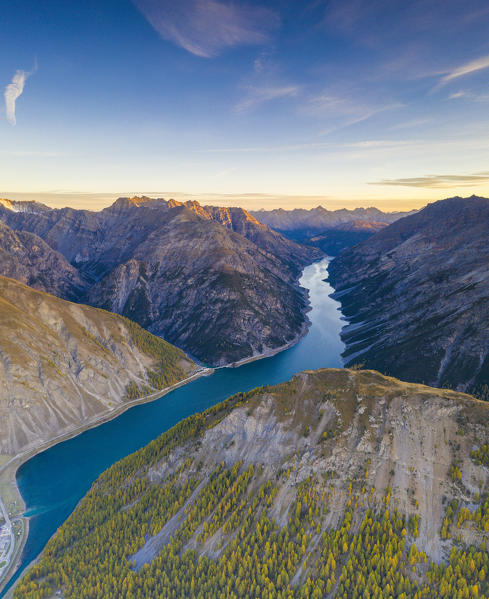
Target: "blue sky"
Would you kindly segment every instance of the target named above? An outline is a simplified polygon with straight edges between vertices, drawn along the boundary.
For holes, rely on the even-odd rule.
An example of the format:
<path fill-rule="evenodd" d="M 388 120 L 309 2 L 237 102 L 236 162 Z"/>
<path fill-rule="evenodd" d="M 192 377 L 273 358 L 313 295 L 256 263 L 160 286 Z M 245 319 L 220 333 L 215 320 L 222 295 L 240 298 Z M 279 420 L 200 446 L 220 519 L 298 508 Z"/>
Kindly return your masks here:
<path fill-rule="evenodd" d="M 0 194 L 10 196 L 42 193 L 43 200 L 93 206 L 107 204 L 113 195 L 136 193 L 201 196 L 216 203 L 239 203 L 248 207 L 371 205 L 401 209 L 452 195 L 489 194 L 489 5 L 487 1 L 435 0 L 332 0 L 248 2 L 215 0 L 86 0 L 82 2 L 46 0 L 2 0 L 0 31 L 4 51 L 0 55 L 0 86 L 5 94 L 0 115 Z"/>

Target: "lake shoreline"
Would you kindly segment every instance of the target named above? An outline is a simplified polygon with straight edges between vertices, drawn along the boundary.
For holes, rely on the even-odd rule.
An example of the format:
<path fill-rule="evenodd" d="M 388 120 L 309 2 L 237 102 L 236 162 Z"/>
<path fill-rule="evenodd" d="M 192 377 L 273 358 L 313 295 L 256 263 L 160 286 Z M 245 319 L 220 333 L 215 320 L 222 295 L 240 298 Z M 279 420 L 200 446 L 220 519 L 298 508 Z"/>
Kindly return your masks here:
<path fill-rule="evenodd" d="M 253 355 L 238 361 L 215 367 L 199 367 L 194 374 L 168 387 L 148 395 L 123 404 L 106 413 L 102 414 L 83 424 L 61 434 L 48 441 L 10 458 L 0 469 L 0 490 L 6 486 L 10 487 L 19 509 L 13 516 L 23 522 L 21 544 L 15 549 L 14 558 L 6 572 L 7 574 L 0 583 L 0 598 L 8 583 L 19 567 L 19 562 L 29 534 L 29 517 L 23 515 L 26 509 L 26 505 L 18 487 L 16 478 L 17 472 L 22 465 L 32 458 L 58 444 L 73 438 L 89 430 L 112 420 L 134 407 L 157 400 L 176 389 L 205 376 L 210 376 L 217 370 L 229 368 L 238 368 L 252 362 L 272 357 L 295 346 L 308 333 L 311 323 L 306 314 L 312 309 L 308 299 L 308 306 L 305 313 L 305 320 L 298 334 L 289 342 L 277 348 L 271 348 L 260 354 Z M 6 599 L 12 596 L 15 585 L 5 595 Z M 29 568 L 37 560 L 33 561 L 25 570 Z"/>
<path fill-rule="evenodd" d="M 37 455 L 63 442 L 78 436 L 87 430 L 97 428 L 105 423 L 114 420 L 133 407 L 154 402 L 180 387 L 185 387 L 188 382 L 227 370 L 231 372 L 241 370 L 241 367 L 254 362 L 261 362 L 269 358 L 277 359 L 278 355 L 297 346 L 313 331 L 313 344 L 318 342 L 318 332 L 322 338 L 323 328 L 318 329 L 317 314 L 316 310 L 330 301 L 329 295 L 332 289 L 325 294 L 317 296 L 317 283 L 321 287 L 325 284 L 324 280 L 330 258 L 326 257 L 307 266 L 297 284 L 302 288 L 307 304 L 303 313 L 305 319 L 297 335 L 289 342 L 277 348 L 267 349 L 263 352 L 237 361 L 213 368 L 207 368 L 203 365 L 191 376 L 170 387 L 121 405 L 83 425 L 56 437 L 47 442 L 11 458 L 2 464 L 0 455 L 0 485 L 7 480 L 11 489 L 15 488 L 17 504 L 23 508 L 16 510 L 16 517 L 21 518 L 24 523 L 22 542 L 6 578 L 0 583 L 0 597 L 12 597 L 17 581 L 13 582 L 6 592 L 5 588 L 15 575 L 20 579 L 20 573 L 25 573 L 39 559 L 33 557 L 27 562 L 22 557 L 27 542 L 30 537 L 29 524 L 30 517 L 23 516 L 26 506 L 18 488 L 16 474 L 21 466 Z M 323 355 L 307 350 L 305 356 L 300 357 L 303 363 L 296 368 L 294 362 L 298 357 L 292 357 L 293 370 L 285 376 L 290 377 L 295 373 L 312 368 L 323 367 L 341 367 L 341 361 L 333 356 L 333 363 L 328 363 L 329 358 L 317 360 L 318 356 Z M 241 387 L 233 389 L 217 402 L 239 391 Z M 333 355 L 339 357 L 340 349 L 333 348 Z M 267 383 L 268 375 L 264 382 L 256 381 L 256 387 Z M 326 271 L 320 266 L 327 260 Z M 338 320 L 335 307 L 333 321 Z M 167 429 L 163 429 L 153 437 L 155 438 Z M 309 271 L 306 280 L 302 277 Z M 325 322 L 321 316 L 321 326 Z M 204 410 L 208 407 L 204 405 L 200 409 Z M 311 356 L 317 356 L 313 359 L 311 364 Z M 137 450 L 133 448 L 129 453 Z"/>
<path fill-rule="evenodd" d="M 15 573 L 29 534 L 29 517 L 24 516 L 26 506 L 17 484 L 16 475 L 20 467 L 30 459 L 58 444 L 73 438 L 93 428 L 115 419 L 128 410 L 139 405 L 154 401 L 182 386 L 194 381 L 203 376 L 209 376 L 214 372 L 214 368 L 206 368 L 200 367 L 192 375 L 170 386 L 143 397 L 124 403 L 107 412 L 101 414 L 82 424 L 64 432 L 49 440 L 16 455 L 12 457 L 0 467 L 0 491 L 4 494 L 6 488 L 11 492 L 12 498 L 19 507 L 11 517 L 22 521 L 22 537 L 14 552 L 14 558 L 6 571 L 6 575 L 0 583 L 0 594 L 2 593 L 11 578 Z"/>

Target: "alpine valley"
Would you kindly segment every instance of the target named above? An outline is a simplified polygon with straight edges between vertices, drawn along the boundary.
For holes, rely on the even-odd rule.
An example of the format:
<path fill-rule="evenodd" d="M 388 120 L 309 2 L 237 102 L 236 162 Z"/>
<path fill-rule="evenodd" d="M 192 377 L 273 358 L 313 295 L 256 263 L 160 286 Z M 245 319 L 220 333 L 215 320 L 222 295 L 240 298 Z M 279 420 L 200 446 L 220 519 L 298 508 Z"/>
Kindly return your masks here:
<path fill-rule="evenodd" d="M 463 391 L 487 398 L 487 238 L 489 199 L 473 197 L 447 199 L 401 218 L 398 213 L 360 243 L 310 267 L 339 302 L 346 322 L 341 334 L 351 369 L 304 370 L 287 382 L 244 391 L 237 384 L 230 398 L 186 419 L 103 473 L 8 595 L 17 599 L 181 598 L 372 599 L 489 598 L 489 404 Z M 99 213 L 4 201 L 0 209 L 4 273 L 19 280 L 0 276 L 3 317 L 0 329 L 3 372 L 3 420 L 9 423 L 3 451 L 12 456 L 61 436 L 126 409 L 132 400 L 157 398 L 158 391 L 208 373 L 168 340 L 213 365 L 252 357 L 297 341 L 306 328 L 307 293 L 297 285 L 303 266 L 323 256 L 321 249 L 285 238 L 244 211 L 145 198 L 120 199 Z"/>
<path fill-rule="evenodd" d="M 0 219 L 3 223 L 0 240 L 3 258 L 0 264 L 0 274 L 17 277 L 22 281 L 63 298 L 90 304 L 128 317 L 153 333 L 180 347 L 201 361 L 213 365 L 239 361 L 287 345 L 303 334 L 306 328 L 307 299 L 297 283 L 303 267 L 323 255 L 320 249 L 305 247 L 286 239 L 259 222 L 244 210 L 203 207 L 196 202 L 180 203 L 176 201 L 135 197 L 119 199 L 110 207 L 98 212 L 70 209 L 52 209 L 39 203 L 0 201 Z"/>

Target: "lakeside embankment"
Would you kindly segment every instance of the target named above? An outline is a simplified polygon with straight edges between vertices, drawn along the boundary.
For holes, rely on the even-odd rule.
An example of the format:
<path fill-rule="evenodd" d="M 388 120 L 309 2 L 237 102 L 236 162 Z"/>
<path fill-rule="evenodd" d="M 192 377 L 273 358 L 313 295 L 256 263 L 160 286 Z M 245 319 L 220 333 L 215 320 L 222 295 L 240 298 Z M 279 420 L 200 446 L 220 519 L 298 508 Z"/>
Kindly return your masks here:
<path fill-rule="evenodd" d="M 213 376 L 203 378 L 213 370 L 199 372 L 199 379 L 188 385 L 183 380 L 169 397 L 162 391 L 125 404 L 118 414 L 114 408 L 106 417 L 104 422 L 100 419 L 51 442 L 51 448 L 45 445 L 24 455 L 15 464 L 10 474 L 10 481 L 19 485 L 30 517 L 30 528 L 24 550 L 20 554 L 20 568 L 14 576 L 14 580 L 34 561 L 57 528 L 63 523 L 97 477 L 113 463 L 142 447 L 179 421 L 194 413 L 202 411 L 236 393 L 264 385 L 284 382 L 299 371 L 327 367 L 342 367 L 341 354 L 344 348 L 339 336 L 343 323 L 338 303 L 329 297 L 333 289 L 326 283 L 328 259 L 307 266 L 300 282 L 309 294 L 311 309 L 308 313 L 309 318 L 298 336 L 286 345 L 226 366 L 214 369 Z M 11 582 L 7 593 L 9 597 L 16 582 Z M 91 429 L 80 435 L 87 428 Z"/>
<path fill-rule="evenodd" d="M 11 520 L 19 520 L 23 524 L 14 539 L 15 545 L 10 557 L 9 564 L 2 573 L 0 581 L 0 593 L 2 593 L 8 582 L 17 569 L 21 555 L 29 533 L 29 518 L 24 516 L 26 506 L 18 487 L 16 477 L 18 469 L 27 461 L 42 452 L 62 442 L 81 434 L 86 431 L 116 418 L 133 407 L 156 400 L 178 388 L 191 382 L 203 376 L 208 376 L 214 372 L 213 368 L 200 367 L 190 376 L 170 386 L 137 399 L 131 400 L 93 418 L 78 426 L 72 427 L 49 440 L 20 453 L 14 456 L 0 455 L 0 497 Z"/>
<path fill-rule="evenodd" d="M 38 446 L 13 456 L 0 456 L 0 458 L 8 459 L 0 468 L 0 499 L 4 497 L 13 510 L 9 515 L 12 519 L 21 521 L 20 533 L 15 540 L 15 547 L 12 553 L 9 566 L 5 570 L 0 581 L 0 592 L 1 594 L 18 567 L 20 558 L 29 534 L 29 518 L 24 515 L 26 506 L 18 487 L 16 477 L 18 469 L 27 461 L 42 452 L 62 442 L 72 438 L 90 429 L 112 420 L 133 407 L 159 399 L 170 392 L 203 376 L 209 376 L 216 370 L 240 367 L 255 361 L 272 357 L 294 346 L 308 333 L 310 321 L 306 320 L 300 332 L 292 341 L 278 348 L 270 349 L 263 353 L 248 357 L 236 362 L 213 368 L 201 367 L 191 376 L 171 386 L 148 395 L 128 402 L 94 418 L 80 426 L 71 429 Z M 6 597 L 12 596 L 10 592 Z"/>
<path fill-rule="evenodd" d="M 131 408 L 160 398 L 174 390 L 203 376 L 209 376 L 216 370 L 228 368 L 237 368 L 258 360 L 269 358 L 289 349 L 295 345 L 308 333 L 310 322 L 307 318 L 299 334 L 291 341 L 284 345 L 238 361 L 213 368 L 201 367 L 192 375 L 173 385 L 143 397 L 129 401 L 93 418 L 82 425 L 70 429 L 46 442 L 14 456 L 0 456 L 0 460 L 7 459 L 0 467 L 0 499 L 3 497 L 12 510 L 8 515 L 13 519 L 21 521 L 20 533 L 15 540 L 15 546 L 10 559 L 10 563 L 4 571 L 0 580 L 0 594 L 19 566 L 19 561 L 29 533 L 29 518 L 24 515 L 26 506 L 18 487 L 16 477 L 17 471 L 23 464 L 36 455 L 60 443 L 76 436 L 92 428 L 114 419 Z"/>

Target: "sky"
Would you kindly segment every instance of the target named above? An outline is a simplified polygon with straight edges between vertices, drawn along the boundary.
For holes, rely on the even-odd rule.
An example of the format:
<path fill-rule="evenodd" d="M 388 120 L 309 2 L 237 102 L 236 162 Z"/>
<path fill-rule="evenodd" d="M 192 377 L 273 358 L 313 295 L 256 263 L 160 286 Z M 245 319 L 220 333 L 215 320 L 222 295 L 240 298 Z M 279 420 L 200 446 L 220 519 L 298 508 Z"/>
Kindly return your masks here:
<path fill-rule="evenodd" d="M 16 199 L 38 199 L 52 205 L 101 208 L 118 196 L 138 194 L 182 198 L 201 198 L 207 203 L 242 205 L 247 208 L 312 207 L 320 204 L 329 208 L 376 205 L 384 209 L 403 210 L 455 195 L 489 195 L 489 3 L 485 0 L 271 0 L 264 2 L 233 0 L 2 0 L 0 14 L 0 90 L 0 196 Z"/>

